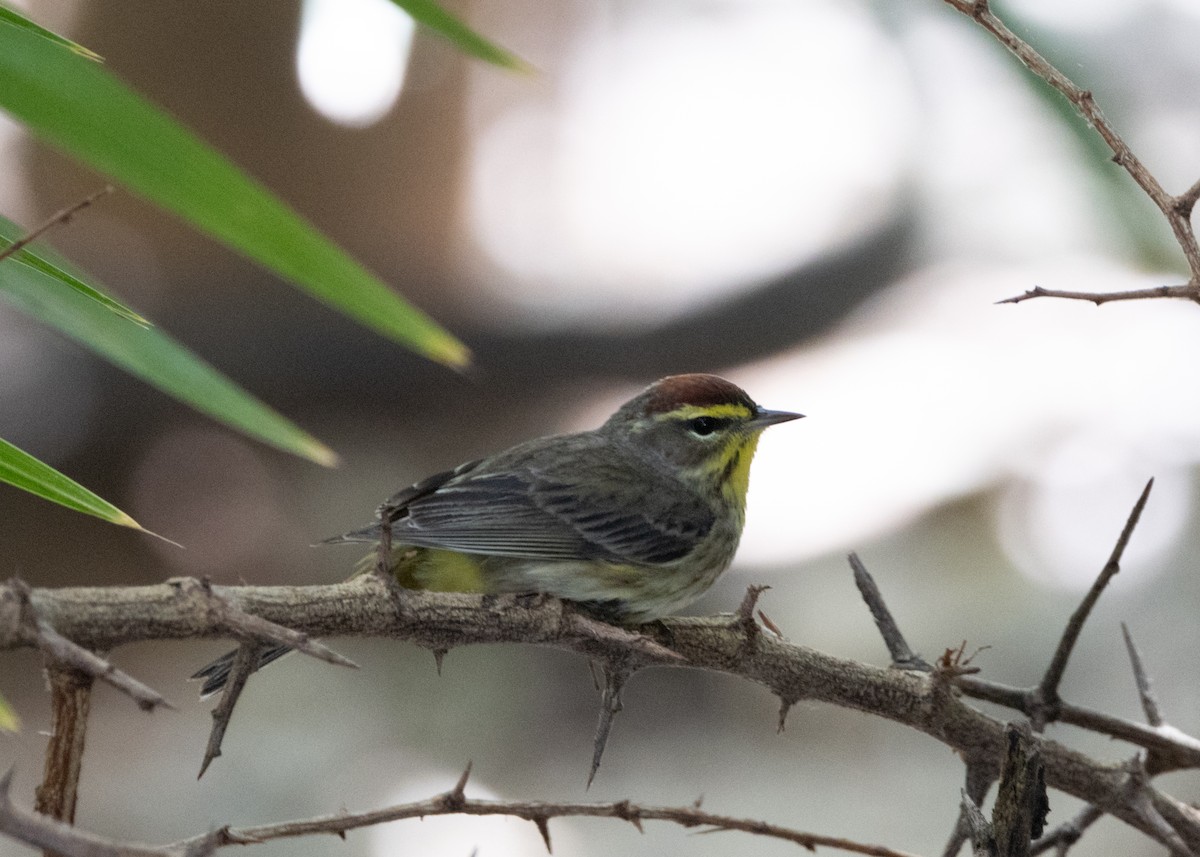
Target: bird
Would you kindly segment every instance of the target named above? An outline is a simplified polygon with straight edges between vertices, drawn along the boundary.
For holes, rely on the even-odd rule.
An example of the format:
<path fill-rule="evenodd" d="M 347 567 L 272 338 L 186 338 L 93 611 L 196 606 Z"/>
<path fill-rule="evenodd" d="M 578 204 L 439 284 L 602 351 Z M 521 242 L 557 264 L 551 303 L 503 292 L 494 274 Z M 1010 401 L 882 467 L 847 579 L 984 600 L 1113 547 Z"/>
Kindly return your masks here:
<path fill-rule="evenodd" d="M 712 374 L 681 374 L 662 378 L 622 405 L 597 429 L 534 439 L 431 476 L 394 494 L 379 507 L 375 521 L 322 544 L 370 544 L 376 548 L 359 562 L 356 574 L 383 567 L 380 545 L 389 529 L 386 568 L 402 587 L 423 590 L 492 593 L 541 593 L 578 603 L 598 617 L 630 626 L 669 616 L 700 597 L 732 561 L 743 529 L 750 465 L 763 429 L 804 416 L 795 412 L 764 409 L 736 384 Z M 222 689 L 228 677 L 234 653 L 229 653 L 191 676 L 203 680 L 202 697 Z M 275 645 L 262 651 L 257 669 L 285 654 L 289 648 Z"/>

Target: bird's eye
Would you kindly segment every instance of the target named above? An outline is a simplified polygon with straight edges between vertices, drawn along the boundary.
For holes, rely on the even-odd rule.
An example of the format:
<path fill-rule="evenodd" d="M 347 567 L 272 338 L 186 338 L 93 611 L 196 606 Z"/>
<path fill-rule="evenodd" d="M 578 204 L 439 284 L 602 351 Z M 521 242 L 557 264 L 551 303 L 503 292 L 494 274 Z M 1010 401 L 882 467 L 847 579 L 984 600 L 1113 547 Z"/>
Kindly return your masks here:
<path fill-rule="evenodd" d="M 701 437 L 710 435 L 718 429 L 719 422 L 716 418 L 705 416 L 690 419 L 687 424 L 690 431 L 694 434 Z"/>

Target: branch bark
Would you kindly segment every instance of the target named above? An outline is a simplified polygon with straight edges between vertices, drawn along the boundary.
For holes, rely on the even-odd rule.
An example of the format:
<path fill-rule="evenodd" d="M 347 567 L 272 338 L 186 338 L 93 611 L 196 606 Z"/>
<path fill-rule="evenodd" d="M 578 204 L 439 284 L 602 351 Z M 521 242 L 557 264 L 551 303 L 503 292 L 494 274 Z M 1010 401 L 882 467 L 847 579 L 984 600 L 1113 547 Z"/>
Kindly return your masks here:
<path fill-rule="evenodd" d="M 94 678 L 73 668 L 51 663 L 46 667 L 51 691 L 52 729 L 47 746 L 42 784 L 37 788 L 35 808 L 37 812 L 68 824 L 74 824 L 80 775 Z M 56 852 L 47 849 L 46 857 L 56 857 Z"/>
<path fill-rule="evenodd" d="M 464 644 L 515 642 L 571 650 L 604 663 L 622 662 L 636 666 L 687 666 L 732 674 L 763 685 L 785 701 L 815 700 L 866 712 L 918 729 L 997 773 L 1006 748 L 1005 724 L 966 705 L 954 683 L 960 677 L 941 671 L 924 673 L 882 668 L 837 658 L 760 633 L 749 632 L 741 616 L 669 619 L 633 630 L 606 625 L 555 599 L 420 592 L 395 589 L 369 574 L 334 585 L 293 587 L 212 587 L 213 592 L 238 610 L 311 636 L 370 636 L 403 639 L 439 652 Z M 144 587 L 37 589 L 28 592 L 28 603 L 40 619 L 80 645 L 108 649 L 124 643 L 164 639 L 212 638 L 229 632 L 199 583 L 185 579 Z M 1200 853 L 1200 813 L 1144 781 L 1137 783 L 1136 800 L 1131 797 L 1128 766 L 1097 762 L 1056 742 L 1035 736 L 1031 743 L 1045 763 L 1047 785 L 1098 806 L 1166 845 L 1156 818 L 1165 818 L 1192 852 Z M 0 585 L 0 650 L 36 645 L 22 632 L 20 583 Z"/>

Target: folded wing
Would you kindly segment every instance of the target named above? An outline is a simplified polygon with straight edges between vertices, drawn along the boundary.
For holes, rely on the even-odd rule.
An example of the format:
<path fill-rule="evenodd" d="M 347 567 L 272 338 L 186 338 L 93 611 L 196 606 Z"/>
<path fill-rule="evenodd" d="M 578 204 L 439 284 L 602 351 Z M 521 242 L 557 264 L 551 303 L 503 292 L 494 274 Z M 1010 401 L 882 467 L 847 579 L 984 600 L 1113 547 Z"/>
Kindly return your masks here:
<path fill-rule="evenodd" d="M 667 564 L 688 554 L 708 533 L 716 516 L 709 505 L 689 492 L 681 496 L 677 486 L 667 486 L 642 469 L 636 478 L 621 478 L 605 465 L 597 466 L 583 486 L 568 483 L 527 463 L 484 469 L 475 462 L 433 477 L 397 494 L 388 504 L 393 511 L 392 543 L 484 554 L 554 561 L 589 559 L 620 563 Z M 329 541 L 375 542 L 380 536 L 379 522 Z M 603 489 L 614 482 L 623 486 L 619 492 Z"/>

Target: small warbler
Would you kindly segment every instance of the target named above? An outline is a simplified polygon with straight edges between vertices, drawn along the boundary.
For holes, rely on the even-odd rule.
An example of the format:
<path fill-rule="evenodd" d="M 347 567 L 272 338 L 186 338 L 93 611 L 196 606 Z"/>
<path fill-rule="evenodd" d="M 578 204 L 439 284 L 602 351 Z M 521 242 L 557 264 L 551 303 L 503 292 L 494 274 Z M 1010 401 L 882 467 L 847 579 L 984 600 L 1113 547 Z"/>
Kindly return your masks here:
<path fill-rule="evenodd" d="M 544 593 L 577 602 L 616 622 L 637 623 L 663 617 L 697 599 L 732 561 L 743 527 L 750 466 L 762 429 L 803 415 L 762 409 L 739 387 L 714 375 L 688 374 L 663 378 L 620 407 L 598 430 L 536 439 L 430 477 L 396 494 L 380 506 L 376 521 L 325 543 L 380 543 L 385 525 L 391 528 L 388 569 L 403 587 L 426 590 L 495 593 Z M 205 679 L 201 694 L 207 695 L 223 687 L 233 658 L 230 654 L 192 676 Z M 378 549 L 359 562 L 359 574 L 382 564 Z M 260 667 L 288 651 L 283 646 L 263 650 Z"/>

